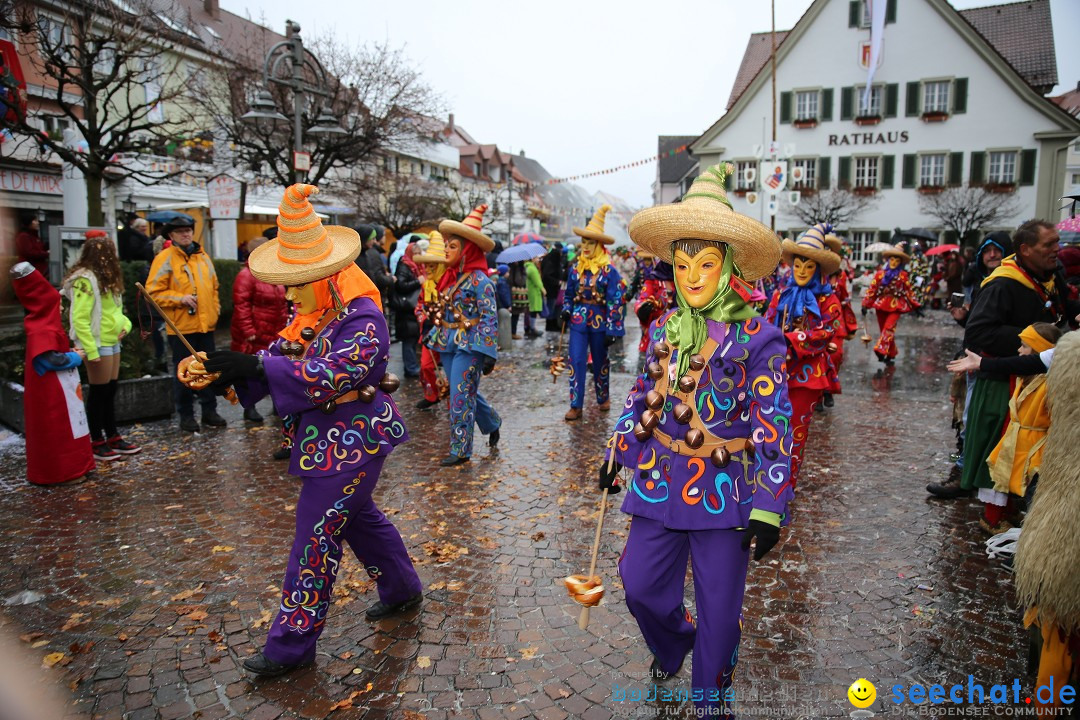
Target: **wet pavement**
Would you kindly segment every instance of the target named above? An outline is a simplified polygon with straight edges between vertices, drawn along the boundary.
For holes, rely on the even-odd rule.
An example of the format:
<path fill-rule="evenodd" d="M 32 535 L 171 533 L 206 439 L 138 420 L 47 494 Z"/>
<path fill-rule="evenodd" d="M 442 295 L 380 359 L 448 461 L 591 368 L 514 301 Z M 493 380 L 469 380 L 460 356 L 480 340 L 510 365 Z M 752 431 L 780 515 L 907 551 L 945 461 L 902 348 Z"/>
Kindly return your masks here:
<path fill-rule="evenodd" d="M 445 413 L 412 409 L 420 390 L 411 380 L 397 395 L 413 439 L 390 456 L 375 496 L 402 533 L 427 589 L 425 604 L 401 617 L 371 624 L 362 613 L 377 597 L 357 560 L 347 554 L 315 666 L 269 682 L 247 680 L 239 662 L 260 647 L 277 604 L 299 486 L 271 456 L 279 437 L 272 425 L 245 429 L 238 408 L 226 408 L 229 428 L 189 437 L 167 422 L 142 425 L 129 434 L 145 451 L 101 470 L 81 485 L 40 488 L 25 484 L 17 445 L 0 455 L 1 597 L 24 602 L 0 608 L 0 633 L 13 639 L 31 666 L 43 661 L 42 682 L 58 687 L 73 718 L 403 718 L 534 718 L 689 717 L 685 703 L 631 699 L 646 688 L 650 656 L 626 610 L 615 564 L 625 538 L 629 518 L 609 507 L 598 568 L 608 590 L 585 632 L 577 629 L 578 607 L 569 600 L 560 578 L 586 571 L 596 515 L 595 468 L 615 417 L 588 399 L 582 423 L 562 422 L 568 399 L 565 376 L 554 386 L 544 364 L 548 340 L 521 341 L 480 386 L 505 419 L 498 452 L 479 442 L 471 464 L 445 470 L 434 463 L 447 452 Z M 945 475 L 954 446 L 944 364 L 959 344 L 960 331 L 940 312 L 925 320 L 905 318 L 899 327 L 900 362 L 887 375 L 860 342 L 850 343 L 835 408 L 816 417 L 790 526 L 765 561 L 751 564 L 737 682 L 740 716 L 843 717 L 852 711 L 845 690 L 859 676 L 877 684 L 880 714 L 893 684 L 966 682 L 969 673 L 985 685 L 1026 680 L 1026 643 L 1007 570 L 984 555 L 975 501 L 930 502 L 923 486 Z M 625 396 L 637 364 L 637 327 L 630 329 L 612 373 L 612 397 Z M 689 689 L 689 662 L 667 688 Z"/>

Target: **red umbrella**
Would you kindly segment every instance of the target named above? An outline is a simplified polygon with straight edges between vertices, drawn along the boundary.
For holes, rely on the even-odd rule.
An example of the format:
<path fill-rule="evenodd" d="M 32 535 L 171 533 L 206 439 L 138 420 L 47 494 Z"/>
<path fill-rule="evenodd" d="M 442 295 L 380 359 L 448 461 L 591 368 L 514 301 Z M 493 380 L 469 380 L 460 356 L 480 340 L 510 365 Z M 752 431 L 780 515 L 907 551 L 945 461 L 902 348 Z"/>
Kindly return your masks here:
<path fill-rule="evenodd" d="M 956 244 L 942 244 L 928 249 L 925 253 L 926 256 L 933 256 L 947 253 L 948 252 L 954 252 L 959 251 L 959 246 Z"/>

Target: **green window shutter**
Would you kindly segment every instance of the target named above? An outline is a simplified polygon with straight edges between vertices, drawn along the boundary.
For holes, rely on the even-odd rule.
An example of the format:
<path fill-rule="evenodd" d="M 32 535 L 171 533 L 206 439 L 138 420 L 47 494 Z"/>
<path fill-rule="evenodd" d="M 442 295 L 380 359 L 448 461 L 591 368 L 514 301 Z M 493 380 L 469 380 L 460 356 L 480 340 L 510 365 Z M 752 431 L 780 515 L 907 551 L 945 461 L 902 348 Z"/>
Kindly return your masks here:
<path fill-rule="evenodd" d="M 790 123 L 792 118 L 792 92 L 782 92 L 780 96 L 780 123 Z"/>
<path fill-rule="evenodd" d="M 885 20 L 886 24 L 892 23 L 896 23 L 897 5 L 897 0 L 887 0 L 886 11 L 886 16 Z"/>
<path fill-rule="evenodd" d="M 985 175 L 986 169 L 986 152 L 972 152 L 970 162 L 969 181 L 969 185 L 975 186 L 985 183 L 986 179 Z"/>
<path fill-rule="evenodd" d="M 840 120 L 845 121 L 852 120 L 854 116 L 854 87 L 843 87 L 841 90 L 841 99 Z"/>
<path fill-rule="evenodd" d="M 912 188 L 916 187 L 916 168 L 918 158 L 916 154 L 905 154 L 902 158 L 902 188 Z"/>
<path fill-rule="evenodd" d="M 849 27 L 859 28 L 861 24 L 861 0 L 850 0 L 849 5 Z"/>
<path fill-rule="evenodd" d="M 968 78 L 956 78 L 953 82 L 953 114 L 960 114 L 966 113 L 967 108 Z"/>
<path fill-rule="evenodd" d="M 831 182 L 831 157 L 820 157 L 817 162 L 816 187 L 821 190 L 826 190 L 830 188 Z"/>
<path fill-rule="evenodd" d="M 736 175 L 738 171 L 738 163 L 731 163 L 736 166 L 736 170 L 726 176 L 725 181 L 725 190 L 729 192 L 733 191 L 735 188 L 735 183 Z"/>
<path fill-rule="evenodd" d="M 896 118 L 898 110 L 898 95 L 899 85 L 895 83 L 885 85 L 884 118 Z"/>
<path fill-rule="evenodd" d="M 920 115 L 920 104 L 921 82 L 908 82 L 906 93 L 906 116 L 913 117 Z"/>
<path fill-rule="evenodd" d="M 946 183 L 951 186 L 958 186 L 962 184 L 963 162 L 963 152 L 954 152 L 949 154 L 948 161 L 948 170 Z"/>
<path fill-rule="evenodd" d="M 821 91 L 820 106 L 820 111 L 819 113 L 821 121 L 831 121 L 833 118 L 833 110 L 834 90 L 831 88 L 826 88 Z"/>
<path fill-rule="evenodd" d="M 841 188 L 849 188 L 851 184 L 852 158 L 849 156 L 844 156 L 839 158 L 837 185 Z"/>
<path fill-rule="evenodd" d="M 880 178 L 880 187 L 883 189 L 892 189 L 894 186 L 895 164 L 896 157 L 892 155 L 887 155 L 882 157 L 882 170 Z"/>
<path fill-rule="evenodd" d="M 888 230 L 878 230 L 878 241 L 884 243 L 891 244 L 892 236 L 892 232 Z"/>
<path fill-rule="evenodd" d="M 1034 185 L 1035 181 L 1036 161 L 1036 155 L 1037 151 L 1034 149 L 1025 149 L 1020 152 L 1019 184 L 1026 186 Z"/>

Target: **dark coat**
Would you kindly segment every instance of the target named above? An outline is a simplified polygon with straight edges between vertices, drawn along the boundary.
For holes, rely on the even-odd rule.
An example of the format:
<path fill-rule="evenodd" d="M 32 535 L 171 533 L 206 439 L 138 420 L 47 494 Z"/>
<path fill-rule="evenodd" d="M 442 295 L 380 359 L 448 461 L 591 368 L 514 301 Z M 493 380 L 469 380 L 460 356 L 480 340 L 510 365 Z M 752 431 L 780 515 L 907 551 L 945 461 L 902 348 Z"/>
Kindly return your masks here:
<path fill-rule="evenodd" d="M 381 253 L 373 246 L 361 252 L 354 263 L 367 275 L 379 290 L 382 297 L 384 307 L 388 305 L 390 287 L 392 283 Z"/>
<path fill-rule="evenodd" d="M 132 228 L 128 227 L 118 233 L 118 253 L 121 261 L 139 261 L 152 262 L 154 257 L 153 244 L 148 236 Z"/>
<path fill-rule="evenodd" d="M 419 323 L 415 315 L 415 309 L 419 299 L 421 284 L 415 273 L 403 259 L 398 264 L 395 273 L 397 280 L 393 287 L 394 299 L 393 305 L 396 335 L 398 340 L 417 340 L 420 336 Z"/>
<path fill-rule="evenodd" d="M 285 287 L 269 284 L 255 278 L 246 266 L 238 273 L 233 286 L 233 298 L 234 308 L 231 323 L 231 350 L 250 354 L 268 347 L 279 338 L 278 333 L 288 324 L 288 310 L 285 298 Z M 252 336 L 256 336 L 254 342 L 247 339 Z"/>

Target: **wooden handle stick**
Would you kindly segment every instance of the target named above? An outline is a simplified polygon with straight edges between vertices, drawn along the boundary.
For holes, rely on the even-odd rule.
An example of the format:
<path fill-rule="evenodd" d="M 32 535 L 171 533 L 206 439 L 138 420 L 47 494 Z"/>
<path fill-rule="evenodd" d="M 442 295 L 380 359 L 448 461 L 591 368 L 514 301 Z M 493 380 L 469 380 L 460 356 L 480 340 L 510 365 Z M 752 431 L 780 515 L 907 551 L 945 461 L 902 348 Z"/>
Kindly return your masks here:
<path fill-rule="evenodd" d="M 197 351 L 195 350 L 169 317 L 165 314 L 163 310 L 149 294 L 143 285 L 137 282 L 136 287 L 143 295 L 173 332 L 179 339 L 188 351 L 197 359 L 200 357 Z"/>
<path fill-rule="evenodd" d="M 591 561 L 587 578 L 591 580 L 594 576 L 597 562 L 598 552 L 606 509 L 606 504 L 609 493 L 609 489 L 605 488 L 602 494 L 598 521 L 593 544 Z M 589 621 L 590 607 L 584 605 L 579 616 L 578 626 L 582 631 L 587 628 Z M 613 444 L 608 461 L 608 473 L 610 473 L 614 464 L 614 446 Z"/>
<path fill-rule="evenodd" d="M 555 358 L 561 358 L 561 352 L 563 341 L 564 334 L 566 330 L 566 324 L 565 322 L 561 324 L 561 328 L 557 346 L 557 349 Z M 552 382 L 554 385 L 557 381 L 557 376 L 552 372 Z"/>

